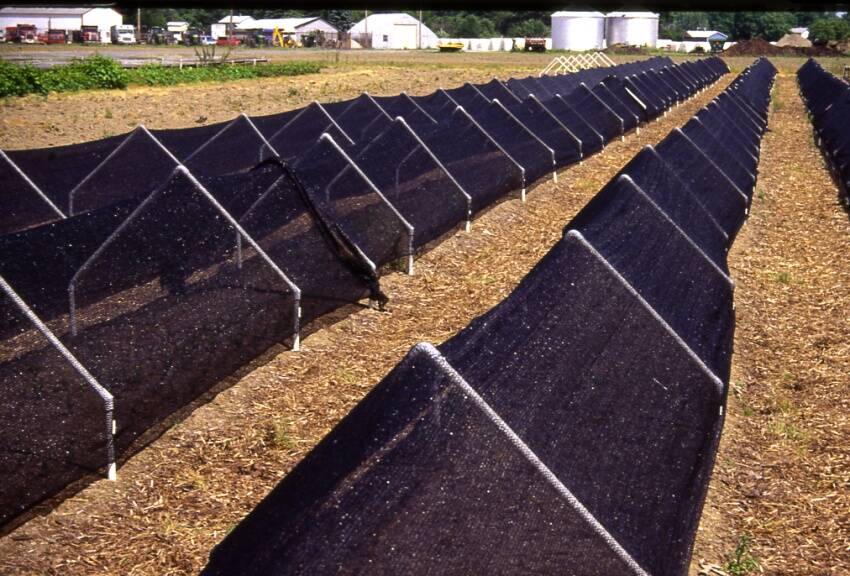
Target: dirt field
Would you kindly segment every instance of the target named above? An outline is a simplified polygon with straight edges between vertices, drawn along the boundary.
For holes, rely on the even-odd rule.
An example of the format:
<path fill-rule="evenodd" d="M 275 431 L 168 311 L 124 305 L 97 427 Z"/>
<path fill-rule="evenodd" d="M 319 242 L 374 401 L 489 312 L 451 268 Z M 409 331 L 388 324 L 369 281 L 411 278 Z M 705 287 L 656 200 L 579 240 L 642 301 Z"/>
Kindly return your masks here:
<path fill-rule="evenodd" d="M 731 80 L 730 74 L 714 87 L 622 142 L 612 142 L 604 151 L 532 190 L 525 205 L 514 199 L 496 206 L 474 222 L 472 232 L 452 235 L 418 260 L 415 277 L 392 273 L 382 283 L 392 300 L 387 314 L 365 309 L 327 324 L 304 340 L 302 353 L 275 349 L 208 394 L 206 401 L 119 469 L 119 482 L 98 481 L 0 538 L 0 574 L 192 574 L 204 564 L 208 552 L 417 341 L 441 342 L 502 299 L 557 239 L 563 226 L 644 144 L 654 143 L 681 124 Z M 752 574 L 844 574 L 850 571 L 848 405 L 845 393 L 850 371 L 850 260 L 850 223 L 814 145 L 792 74 L 803 60 L 781 58 L 769 133 L 765 139 L 753 212 L 729 258 L 736 285 L 737 331 L 730 404 L 724 437 L 696 547 L 692 572 L 745 574 L 726 565 L 745 533 L 752 538 L 746 550 L 759 560 Z M 183 88 L 142 89 L 8 100 L 0 104 L 0 148 L 22 148 L 74 142 L 127 131 L 139 121 L 156 128 L 192 125 L 203 114 L 207 123 L 231 118 L 239 112 L 272 113 L 314 100 L 346 99 L 365 89 L 377 93 L 427 93 L 434 87 L 535 72 L 540 66 L 535 59 L 496 63 L 468 59 L 463 66 L 428 63 L 414 68 L 381 61 L 335 66 L 314 76 Z M 743 58 L 729 63 L 737 71 L 752 60 Z"/>

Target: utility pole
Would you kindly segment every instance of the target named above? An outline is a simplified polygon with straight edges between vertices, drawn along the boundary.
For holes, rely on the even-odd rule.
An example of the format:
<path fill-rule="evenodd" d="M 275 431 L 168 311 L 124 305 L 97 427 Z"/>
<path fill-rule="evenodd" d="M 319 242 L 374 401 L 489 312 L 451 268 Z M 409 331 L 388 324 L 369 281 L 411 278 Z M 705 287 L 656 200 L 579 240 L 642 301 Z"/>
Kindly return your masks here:
<path fill-rule="evenodd" d="M 418 12 L 417 38 L 417 48 L 420 49 L 422 48 L 422 11 L 421 8 Z"/>
<path fill-rule="evenodd" d="M 141 36 L 141 8 L 137 6 L 136 23 L 136 30 L 137 44 L 141 44 L 142 37 Z"/>
<path fill-rule="evenodd" d="M 233 12 L 234 12 L 232 7 L 231 6 L 230 13 L 230 20 L 228 36 L 229 37 L 228 44 L 230 46 L 232 46 L 233 30 L 233 16 L 234 16 Z"/>

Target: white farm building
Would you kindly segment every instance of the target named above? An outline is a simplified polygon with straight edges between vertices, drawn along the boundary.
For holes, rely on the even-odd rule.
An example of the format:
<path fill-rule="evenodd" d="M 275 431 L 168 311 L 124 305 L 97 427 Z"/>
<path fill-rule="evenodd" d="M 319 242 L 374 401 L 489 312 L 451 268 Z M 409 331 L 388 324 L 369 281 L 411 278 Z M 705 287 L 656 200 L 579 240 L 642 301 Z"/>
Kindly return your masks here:
<path fill-rule="evenodd" d="M 414 17 L 405 13 L 388 13 L 384 14 L 372 14 L 355 24 L 350 31 L 354 38 L 366 36 L 371 36 L 371 48 L 407 49 L 428 48 L 436 48 L 439 41 L 434 32 Z"/>
<path fill-rule="evenodd" d="M 265 32 L 270 32 L 277 28 L 281 33 L 294 35 L 297 41 L 301 41 L 303 36 L 311 34 L 315 32 L 322 32 L 328 35 L 335 37 L 338 32 L 336 28 L 321 18 L 317 17 L 305 17 L 301 18 L 249 19 L 237 24 L 235 29 L 242 30 L 261 30 Z"/>
<path fill-rule="evenodd" d="M 222 37 L 226 37 L 231 23 L 234 29 L 244 22 L 249 21 L 254 21 L 253 17 L 246 15 L 229 15 L 220 19 L 218 22 L 211 25 L 211 36 L 215 39 Z"/>
<path fill-rule="evenodd" d="M 45 33 L 50 30 L 80 31 L 83 26 L 96 26 L 100 34 L 100 43 L 111 43 L 111 27 L 123 24 L 123 19 L 121 14 L 111 8 L 95 7 L 75 7 L 71 6 L 61 7 L 11 6 L 0 8 L 0 29 L 22 25 L 34 25 L 39 33 Z"/>

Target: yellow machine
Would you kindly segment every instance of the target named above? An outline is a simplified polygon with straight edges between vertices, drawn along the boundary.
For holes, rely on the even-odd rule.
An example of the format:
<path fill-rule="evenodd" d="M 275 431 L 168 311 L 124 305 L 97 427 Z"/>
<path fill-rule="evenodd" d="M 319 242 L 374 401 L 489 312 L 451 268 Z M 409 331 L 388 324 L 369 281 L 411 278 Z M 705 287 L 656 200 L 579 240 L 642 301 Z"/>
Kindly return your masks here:
<path fill-rule="evenodd" d="M 442 43 L 438 44 L 439 51 L 444 52 L 458 52 L 464 49 L 464 44 L 461 42 L 448 42 L 446 43 Z"/>
<path fill-rule="evenodd" d="M 278 46 L 284 48 L 294 48 L 298 46 L 297 42 L 295 40 L 292 35 L 285 34 L 280 31 L 278 27 L 275 27 L 273 31 L 272 46 Z"/>

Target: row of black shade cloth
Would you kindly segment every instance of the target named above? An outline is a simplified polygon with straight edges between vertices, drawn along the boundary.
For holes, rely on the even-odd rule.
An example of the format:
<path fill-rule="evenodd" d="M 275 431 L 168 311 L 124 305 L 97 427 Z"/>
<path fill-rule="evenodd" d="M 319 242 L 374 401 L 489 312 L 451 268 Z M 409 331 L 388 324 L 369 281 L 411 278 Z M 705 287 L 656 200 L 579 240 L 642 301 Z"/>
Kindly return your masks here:
<path fill-rule="evenodd" d="M 357 574 L 460 574 L 685 575 L 724 419 L 734 323 L 732 285 L 726 269 L 726 252 L 744 219 L 752 192 L 775 68 L 766 60 L 757 60 L 709 105 L 655 147 L 646 147 L 566 225 L 563 237 L 507 298 L 438 348 L 419 343 L 213 551 L 203 575 Z"/>
<path fill-rule="evenodd" d="M 0 407 L 0 519 L 4 521 L 82 476 L 115 461 L 139 436 L 277 343 L 297 347 L 300 327 L 331 311 L 369 298 L 382 300 L 377 274 L 380 266 L 401 258 L 412 262 L 412 251 L 469 220 L 476 212 L 539 178 L 541 174 L 585 157 L 584 140 L 561 138 L 574 154 L 552 153 L 540 141 L 558 142 L 553 134 L 572 134 L 559 119 L 599 136 L 599 145 L 630 130 L 603 98 L 614 104 L 616 87 L 650 118 L 715 80 L 727 69 L 717 58 L 676 66 L 657 59 L 579 75 L 584 81 L 564 98 L 542 92 L 572 87 L 578 79 L 567 76 L 472 85 L 419 98 L 362 96 L 342 104 L 312 104 L 277 121 L 283 127 L 272 134 L 270 119 L 241 117 L 224 126 L 152 134 L 142 127 L 120 141 L 6 154 L 7 165 L 21 185 L 14 198 L 46 198 L 72 215 L 0 237 L 0 275 L 6 295 L 0 303 L 0 379 L 4 401 Z M 507 106 L 482 92 L 514 84 L 537 91 Z M 535 105 L 527 127 L 513 115 Z M 639 76 L 654 84 L 644 94 Z M 616 130 L 605 131 L 616 117 Z"/>
<path fill-rule="evenodd" d="M 814 137 L 838 186 L 840 196 L 850 206 L 850 84 L 827 71 L 815 60 L 811 58 L 798 69 L 797 77 L 800 93 L 806 105 L 813 125 Z"/>

